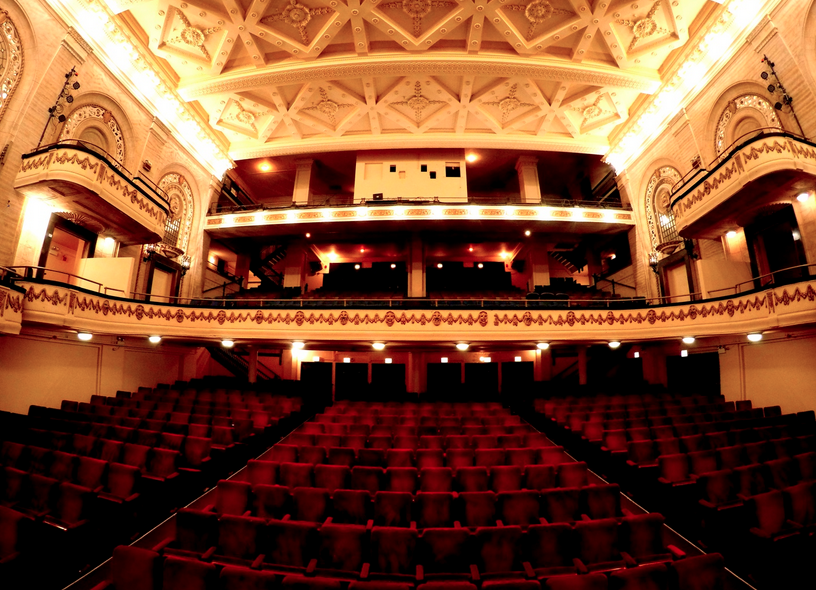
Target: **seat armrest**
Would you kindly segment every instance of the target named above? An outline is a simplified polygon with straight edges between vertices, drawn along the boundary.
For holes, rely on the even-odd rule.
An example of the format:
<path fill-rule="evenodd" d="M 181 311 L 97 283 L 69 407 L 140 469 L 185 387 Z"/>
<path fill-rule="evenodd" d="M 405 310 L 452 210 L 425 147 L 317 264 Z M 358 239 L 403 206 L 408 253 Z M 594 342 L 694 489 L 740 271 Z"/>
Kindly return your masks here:
<path fill-rule="evenodd" d="M 621 557 L 622 557 L 626 567 L 627 568 L 637 567 L 638 564 L 634 558 L 626 552 L 621 552 Z"/>
<path fill-rule="evenodd" d="M 588 568 L 587 567 L 581 560 L 577 558 L 573 558 L 573 563 L 576 569 L 579 574 L 588 574 L 589 572 Z"/>
<path fill-rule="evenodd" d="M 667 545 L 667 549 L 671 553 L 673 560 L 679 560 L 685 558 L 687 554 L 679 548 L 674 545 L 669 544 L 671 545 Z"/>
<path fill-rule="evenodd" d="M 756 536 L 765 539 L 769 539 L 773 536 L 763 530 L 756 527 L 751 527 L 750 530 L 751 533 Z"/>
<path fill-rule="evenodd" d="M 709 501 L 704 499 L 699 499 L 699 504 L 704 507 L 710 509 L 716 509 L 717 507 L 718 506 L 714 504 Z"/>
<path fill-rule="evenodd" d="M 421 565 L 417 565 L 416 568 L 416 578 L 417 582 L 421 582 L 424 581 L 424 567 Z"/>
<path fill-rule="evenodd" d="M 313 558 L 309 562 L 305 571 L 306 575 L 314 575 L 315 573 L 316 568 L 317 564 L 317 559 Z"/>
<path fill-rule="evenodd" d="M 366 526 L 366 531 L 371 532 L 371 531 L 373 528 L 374 523 L 373 519 L 371 519 L 367 521 Z"/>
<path fill-rule="evenodd" d="M 526 561 L 522 564 L 524 569 L 526 577 L 529 579 L 535 579 L 536 577 L 535 572 L 529 562 Z"/>
<path fill-rule="evenodd" d="M 252 563 L 250 567 L 251 569 L 256 570 L 260 570 L 265 559 L 265 554 L 259 554 Z"/>
<path fill-rule="evenodd" d="M 791 519 L 786 519 L 786 522 L 789 527 L 796 529 L 800 529 L 804 528 L 803 525 L 795 521 L 789 520 Z"/>
<path fill-rule="evenodd" d="M 364 563 L 363 565 L 360 574 L 360 580 L 364 580 L 368 579 L 370 570 L 370 563 Z"/>
<path fill-rule="evenodd" d="M 200 557 L 201 561 L 203 561 L 207 562 L 211 561 L 212 557 L 215 553 L 217 548 L 215 546 L 208 548 L 206 552 Z"/>
<path fill-rule="evenodd" d="M 477 581 L 481 580 L 478 568 L 475 564 L 471 564 L 469 567 L 472 581 Z"/>
<path fill-rule="evenodd" d="M 107 589 L 112 587 L 112 581 L 108 580 L 101 582 L 92 588 L 91 590 L 107 590 Z"/>
<path fill-rule="evenodd" d="M 166 538 L 161 540 L 158 544 L 153 547 L 152 550 L 157 553 L 160 553 L 174 540 L 170 538 Z"/>
<path fill-rule="evenodd" d="M 505 526 L 502 520 L 497 519 L 496 522 L 496 526 L 499 527 L 503 527 Z"/>

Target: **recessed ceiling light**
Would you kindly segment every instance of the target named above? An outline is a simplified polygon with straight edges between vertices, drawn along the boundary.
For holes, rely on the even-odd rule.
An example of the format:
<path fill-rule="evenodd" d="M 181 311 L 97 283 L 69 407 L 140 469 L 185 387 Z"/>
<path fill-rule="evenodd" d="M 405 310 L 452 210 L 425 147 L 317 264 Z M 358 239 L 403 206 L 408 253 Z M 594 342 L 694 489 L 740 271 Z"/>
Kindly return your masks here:
<path fill-rule="evenodd" d="M 737 232 L 733 230 L 731 230 L 726 233 L 726 237 L 729 238 L 733 238 L 737 236 Z"/>
<path fill-rule="evenodd" d="M 365 249 L 364 248 L 360 248 L 360 253 L 364 253 L 365 251 Z"/>
<path fill-rule="evenodd" d="M 479 159 L 477 155 L 473 153 L 470 153 L 466 155 L 466 160 L 467 162 L 472 163 Z"/>
<path fill-rule="evenodd" d="M 477 266 L 477 268 L 482 269 L 484 267 L 483 263 L 478 263 Z"/>
<path fill-rule="evenodd" d="M 300 341 L 294 341 L 292 344 L 292 349 L 295 350 L 300 350 L 304 348 L 305 346 L 304 342 Z"/>
<path fill-rule="evenodd" d="M 264 162 L 259 165 L 259 170 L 263 172 L 267 172 L 271 170 L 272 168 L 271 164 L 267 162 Z"/>
<path fill-rule="evenodd" d="M 457 343 L 456 346 L 457 349 L 461 351 L 464 351 L 468 349 L 469 348 L 469 344 L 467 343 Z"/>
<path fill-rule="evenodd" d="M 443 264 L 442 263 L 438 263 L 437 266 L 438 269 L 442 269 L 443 268 Z"/>
<path fill-rule="evenodd" d="M 506 259 L 508 255 L 508 253 L 503 251 L 500 255 L 502 259 Z"/>
<path fill-rule="evenodd" d="M 327 256 L 331 261 L 335 261 L 338 257 L 338 254 L 334 251 L 330 251 Z"/>
<path fill-rule="evenodd" d="M 618 349 L 616 348 L 620 347 L 621 343 L 620 341 L 610 341 L 609 343 L 608 341 L 608 346 L 613 349 Z"/>
<path fill-rule="evenodd" d="M 537 348 L 541 350 L 545 350 L 549 348 L 549 343 L 545 342 L 540 342 L 536 344 Z"/>
<path fill-rule="evenodd" d="M 91 333 L 83 332 L 79 332 L 77 335 L 78 339 L 82 341 L 89 341 L 91 340 L 93 336 Z"/>
<path fill-rule="evenodd" d="M 232 348 L 234 345 L 234 341 L 229 339 L 224 339 L 220 342 L 224 348 Z"/>
<path fill-rule="evenodd" d="M 355 264 L 355 267 L 354 265 L 355 270 L 359 270 L 361 268 L 360 265 L 361 264 Z"/>
<path fill-rule="evenodd" d="M 473 248 L 472 246 L 468 248 L 469 252 L 473 252 Z"/>
<path fill-rule="evenodd" d="M 695 338 L 693 337 L 688 336 L 682 338 L 682 342 L 686 344 L 692 344 L 695 342 Z"/>
<path fill-rule="evenodd" d="M 757 342 L 761 341 L 763 337 L 761 333 L 752 333 L 747 335 L 748 340 L 752 342 Z"/>
<path fill-rule="evenodd" d="M 154 335 L 148 337 L 149 342 L 155 344 L 160 342 L 162 338 L 160 337 L 162 336 Z"/>
<path fill-rule="evenodd" d="M 525 236 L 529 236 L 531 235 L 531 231 L 530 230 L 526 230 L 525 232 Z"/>
<path fill-rule="evenodd" d="M 386 343 L 378 342 L 374 342 L 373 344 L 372 342 L 372 347 L 376 350 L 380 351 L 384 349 L 386 345 L 384 344 Z"/>
<path fill-rule="evenodd" d="M 797 197 L 798 202 L 804 202 L 808 200 L 810 194 L 806 192 L 802 192 L 804 193 L 800 193 Z"/>
<path fill-rule="evenodd" d="M 305 235 L 306 238 L 310 238 L 311 236 L 311 234 L 307 232 Z"/>
<path fill-rule="evenodd" d="M 390 266 L 391 269 L 395 269 L 396 268 L 396 264 L 392 263 Z"/>

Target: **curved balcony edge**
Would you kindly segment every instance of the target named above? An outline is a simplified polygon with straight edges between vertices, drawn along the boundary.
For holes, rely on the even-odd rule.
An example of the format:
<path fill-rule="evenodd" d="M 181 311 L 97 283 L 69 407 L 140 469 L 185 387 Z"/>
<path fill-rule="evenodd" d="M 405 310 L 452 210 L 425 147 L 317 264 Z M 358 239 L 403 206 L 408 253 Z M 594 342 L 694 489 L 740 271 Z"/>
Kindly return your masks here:
<path fill-rule="evenodd" d="M 23 324 L 37 324 L 115 335 L 148 336 L 154 334 L 170 337 L 205 339 L 231 338 L 250 341 L 299 339 L 428 342 L 457 340 L 509 342 L 535 341 L 640 340 L 675 338 L 692 334 L 699 337 L 762 331 L 816 322 L 816 278 L 726 298 L 653 307 L 609 310 L 575 309 L 464 309 L 460 310 L 398 309 L 271 309 L 264 308 L 224 309 L 135 301 L 95 294 L 69 286 L 26 281 L 16 283 L 25 290 L 22 309 Z"/>

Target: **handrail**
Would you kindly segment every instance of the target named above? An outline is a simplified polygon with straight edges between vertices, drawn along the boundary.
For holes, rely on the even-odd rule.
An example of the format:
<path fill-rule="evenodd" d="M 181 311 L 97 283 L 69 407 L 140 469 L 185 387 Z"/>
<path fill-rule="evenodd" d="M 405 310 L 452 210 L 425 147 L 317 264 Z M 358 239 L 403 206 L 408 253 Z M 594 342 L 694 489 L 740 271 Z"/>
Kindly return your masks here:
<path fill-rule="evenodd" d="M 504 205 L 566 207 L 579 207 L 590 208 L 632 210 L 631 205 L 627 205 L 608 202 L 562 199 L 543 199 L 539 202 L 533 203 L 509 202 L 508 198 L 501 202 L 480 202 L 476 199 L 465 201 L 458 200 L 445 202 L 444 197 L 406 197 L 380 201 L 366 200 L 350 203 L 329 205 L 321 204 L 302 204 L 293 202 L 279 205 L 257 203 L 249 205 L 236 205 L 220 208 L 207 216 L 227 215 L 240 212 L 284 210 L 289 209 L 309 209 L 393 206 L 403 204 L 421 205 L 430 204 L 467 206 L 472 205 L 486 207 Z"/>
<path fill-rule="evenodd" d="M 101 293 L 104 286 L 102 283 L 89 279 L 64 271 L 49 268 L 41 266 L 11 266 L 9 267 L 1 267 L 6 270 L 10 270 L 19 276 L 16 280 L 29 278 L 33 278 L 33 271 L 42 271 L 43 276 L 46 272 L 51 273 L 56 273 L 97 285 L 99 293 Z M 24 269 L 26 274 L 22 276 L 17 273 L 15 269 Z"/>
<path fill-rule="evenodd" d="M 761 127 L 752 130 L 741 135 L 725 148 L 705 167 L 693 168 L 688 172 L 676 183 L 670 188 L 670 194 L 674 195 L 688 183 L 690 179 L 701 173 L 706 174 L 713 172 L 724 162 L 729 159 L 732 155 L 757 139 L 772 136 L 782 136 L 791 137 L 807 141 L 807 138 L 799 134 L 791 132 L 779 127 Z M 748 140 L 743 139 L 749 136 Z"/>
<path fill-rule="evenodd" d="M 770 276 L 772 278 L 772 282 L 761 285 L 763 286 L 772 285 L 776 274 L 798 269 L 813 267 L 816 267 L 816 263 L 812 263 L 810 264 L 803 264 L 785 268 L 760 275 L 748 280 L 740 282 L 733 286 L 719 289 L 711 290 L 708 291 L 709 294 L 734 289 L 734 293 L 735 295 L 739 293 L 739 289 L 742 285 L 749 284 L 756 284 L 757 281 L 761 281 L 762 279 Z"/>
<path fill-rule="evenodd" d="M 158 203 L 149 195 L 140 189 L 140 191 L 158 206 L 167 212 L 169 209 L 169 197 L 166 192 L 157 185 L 150 179 L 144 176 L 139 175 L 135 175 L 131 172 L 119 161 L 100 146 L 84 140 L 70 138 L 38 147 L 31 151 L 26 153 L 23 157 L 33 157 L 42 153 L 65 147 L 74 147 L 84 152 L 101 158 L 122 176 L 128 179 L 132 183 L 136 184 L 137 180 L 147 184 L 149 189 L 165 204 Z"/>

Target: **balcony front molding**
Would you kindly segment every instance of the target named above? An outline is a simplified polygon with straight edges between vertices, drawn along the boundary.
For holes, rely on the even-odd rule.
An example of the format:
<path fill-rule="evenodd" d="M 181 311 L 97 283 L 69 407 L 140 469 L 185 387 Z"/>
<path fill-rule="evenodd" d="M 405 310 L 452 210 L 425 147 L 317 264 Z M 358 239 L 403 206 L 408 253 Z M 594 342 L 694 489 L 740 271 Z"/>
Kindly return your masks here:
<path fill-rule="evenodd" d="M 88 197 L 80 203 L 84 213 L 96 218 L 122 241 L 128 243 L 147 243 L 160 241 L 164 234 L 168 213 L 168 206 L 156 190 L 140 177 L 132 175 L 114 161 L 110 161 L 101 154 L 75 140 L 43 147 L 24 155 L 20 170 L 15 178 L 14 187 L 22 192 L 70 211 L 77 206 L 74 193 L 78 189 Z M 113 208 L 127 218 L 123 224 L 117 224 L 99 208 Z M 101 201 L 95 202 L 93 195 L 98 196 Z M 65 190 L 59 188 L 65 184 Z"/>
<path fill-rule="evenodd" d="M 22 316 L 25 294 L 19 290 L 14 289 L 4 286 L 0 286 L 0 333 L 16 335 L 20 333 L 22 324 Z"/>
<path fill-rule="evenodd" d="M 816 177 L 816 144 L 801 138 L 782 132 L 761 135 L 751 138 L 726 155 L 709 170 L 701 170 L 675 188 L 671 206 L 678 231 L 683 237 L 710 237 L 701 229 L 715 223 L 714 217 L 722 219 L 722 215 L 710 216 L 713 211 L 743 191 L 752 182 L 775 173 L 785 173 L 785 179 L 803 173 Z M 752 204 L 745 202 L 734 205 L 744 209 Z"/>
<path fill-rule="evenodd" d="M 91 294 L 76 288 L 26 281 L 17 283 L 26 291 L 23 303 L 23 322 L 97 333 L 138 336 L 158 335 L 215 341 L 224 338 L 257 341 L 291 340 L 425 342 L 476 341 L 524 342 L 531 341 L 595 341 L 676 338 L 691 335 L 699 337 L 761 331 L 816 322 L 816 279 L 772 288 L 744 295 L 699 302 L 634 309 L 608 310 L 568 309 L 525 310 L 465 309 L 460 311 L 442 310 L 264 309 L 216 310 L 212 308 L 141 302 Z"/>

